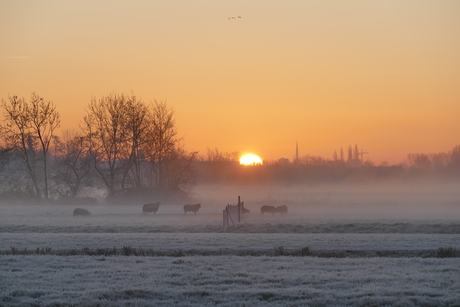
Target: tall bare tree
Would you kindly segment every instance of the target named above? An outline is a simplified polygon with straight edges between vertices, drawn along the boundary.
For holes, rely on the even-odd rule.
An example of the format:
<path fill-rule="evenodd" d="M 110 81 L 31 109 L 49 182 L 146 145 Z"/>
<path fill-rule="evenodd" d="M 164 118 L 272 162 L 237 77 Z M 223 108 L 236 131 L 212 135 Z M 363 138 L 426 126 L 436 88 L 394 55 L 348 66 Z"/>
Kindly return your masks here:
<path fill-rule="evenodd" d="M 91 170 L 91 158 L 89 152 L 89 145 L 87 140 L 85 137 L 74 131 L 67 130 L 63 132 L 62 138 L 56 138 L 55 164 L 54 179 L 56 182 L 59 190 L 59 194 L 64 195 L 70 195 L 74 197 L 78 194 L 82 185 L 83 181 L 89 174 Z"/>
<path fill-rule="evenodd" d="M 60 116 L 53 102 L 45 100 L 33 92 L 29 103 L 23 98 L 19 98 L 16 96 L 9 96 L 8 101 L 2 100 L 2 106 L 4 110 L 4 124 L 0 126 L 1 132 L 7 146 L 13 149 L 18 155 L 31 179 L 35 193 L 38 198 L 41 194 L 39 180 L 41 175 L 43 176 L 44 190 L 44 197 L 49 198 L 48 165 L 48 155 L 55 130 L 60 126 Z M 37 150 L 40 150 L 42 158 L 43 166 L 38 168 L 37 163 Z"/>
<path fill-rule="evenodd" d="M 150 112 L 150 124 L 147 136 L 147 141 L 144 145 L 144 151 L 150 163 L 152 174 L 151 172 L 152 185 L 161 189 L 166 187 L 167 179 L 166 181 L 168 164 L 175 153 L 176 145 L 178 141 L 174 118 L 174 110 L 167 106 L 166 102 L 161 102 L 155 101 L 151 107 Z"/>
<path fill-rule="evenodd" d="M 174 120 L 174 111 L 164 102 L 154 102 L 149 106 L 134 95 L 129 96 L 112 94 L 97 100 L 94 97 L 88 106 L 84 122 L 86 136 L 89 141 L 90 153 L 93 159 L 95 169 L 104 183 L 108 191 L 108 196 L 113 196 L 118 190 L 126 188 L 145 188 L 183 190 L 188 188 L 193 173 L 191 165 L 195 158 L 195 153 L 188 154 L 180 147 Z"/>
<path fill-rule="evenodd" d="M 128 121 L 126 115 L 128 102 L 129 98 L 123 95 L 111 94 L 100 99 L 92 98 L 87 108 L 87 114 L 84 118 L 84 128 L 89 141 L 90 153 L 93 159 L 95 170 L 100 176 L 108 190 L 108 195 L 113 195 L 116 191 L 122 187 L 122 179 L 129 165 L 126 152 L 127 152 L 129 135 L 127 129 L 127 125 Z"/>
<path fill-rule="evenodd" d="M 35 193 L 37 197 L 41 194 L 40 193 L 34 167 L 34 160 L 35 158 L 31 153 L 29 146 L 29 141 L 31 132 L 30 129 L 30 125 L 28 117 L 28 104 L 24 98 L 20 98 L 16 96 L 9 96 L 8 102 L 3 100 L 2 101 L 2 106 L 4 110 L 4 124 L 0 125 L 0 130 L 5 142 L 7 148 L 13 149 L 23 163 L 32 181 Z"/>
<path fill-rule="evenodd" d="M 172 154 L 169 158 L 166 166 L 167 170 L 167 189 L 174 191 L 179 191 L 183 192 L 188 193 L 190 192 L 195 183 L 195 171 L 194 164 L 197 158 L 198 152 L 186 152 L 183 146 L 176 144 L 176 148 Z"/>
<path fill-rule="evenodd" d="M 29 111 L 29 118 L 32 131 L 38 142 L 42 153 L 43 159 L 44 189 L 45 197 L 48 198 L 49 196 L 48 167 L 48 155 L 55 130 L 60 126 L 60 115 L 57 111 L 53 102 L 45 100 L 34 93 L 32 93 Z"/>
<path fill-rule="evenodd" d="M 149 120 L 149 110 L 142 100 L 138 99 L 135 95 L 131 95 L 130 99 L 127 102 L 126 110 L 127 128 L 127 141 L 129 145 L 127 155 L 129 161 L 130 167 L 127 167 L 123 176 L 123 181 L 122 185 L 124 185 L 128 176 L 131 175 L 131 181 L 134 186 L 138 188 L 142 187 L 142 164 L 144 160 L 144 157 L 141 149 L 147 141 L 147 138 L 150 121 Z"/>

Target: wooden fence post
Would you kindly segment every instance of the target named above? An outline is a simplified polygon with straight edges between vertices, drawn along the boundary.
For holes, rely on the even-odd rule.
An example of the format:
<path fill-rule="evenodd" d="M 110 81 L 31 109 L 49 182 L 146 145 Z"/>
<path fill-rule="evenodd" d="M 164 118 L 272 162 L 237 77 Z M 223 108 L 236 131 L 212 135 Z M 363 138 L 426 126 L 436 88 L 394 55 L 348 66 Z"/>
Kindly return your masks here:
<path fill-rule="evenodd" d="M 224 209 L 223 212 L 223 230 L 224 232 L 227 231 L 228 225 L 228 216 L 226 211 L 228 210 L 226 209 Z"/>

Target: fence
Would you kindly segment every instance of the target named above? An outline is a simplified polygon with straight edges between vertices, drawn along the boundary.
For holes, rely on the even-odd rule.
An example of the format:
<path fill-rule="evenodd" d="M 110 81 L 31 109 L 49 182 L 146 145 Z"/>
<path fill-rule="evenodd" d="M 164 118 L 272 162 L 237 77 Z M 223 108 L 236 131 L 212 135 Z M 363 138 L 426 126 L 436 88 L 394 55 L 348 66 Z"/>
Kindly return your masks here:
<path fill-rule="evenodd" d="M 243 212 L 244 202 L 240 202 L 240 196 L 238 196 L 238 204 L 236 205 L 230 205 L 229 203 L 223 211 L 223 232 L 227 231 L 229 227 L 234 227 L 237 223 L 241 221 L 243 216 Z"/>

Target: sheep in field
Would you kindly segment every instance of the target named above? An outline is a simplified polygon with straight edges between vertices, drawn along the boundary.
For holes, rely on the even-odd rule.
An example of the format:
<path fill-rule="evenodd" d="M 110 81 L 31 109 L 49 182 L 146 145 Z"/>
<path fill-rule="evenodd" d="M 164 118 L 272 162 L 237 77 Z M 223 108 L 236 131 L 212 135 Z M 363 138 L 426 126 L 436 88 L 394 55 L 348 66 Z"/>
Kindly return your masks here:
<path fill-rule="evenodd" d="M 161 204 L 160 202 L 156 202 L 156 203 L 149 204 L 145 204 L 143 207 L 143 214 L 151 212 L 153 212 L 155 216 L 157 211 L 158 211 L 159 207 Z"/>
<path fill-rule="evenodd" d="M 264 215 L 264 213 L 271 213 L 272 215 L 272 217 L 275 213 L 286 214 L 288 211 L 288 209 L 286 205 L 278 206 L 276 207 L 274 206 L 265 205 L 261 207 L 261 215 Z"/>
<path fill-rule="evenodd" d="M 261 215 L 264 215 L 264 213 L 271 213 L 273 217 L 274 213 L 278 212 L 276 207 L 274 206 L 265 205 L 261 207 Z"/>
<path fill-rule="evenodd" d="M 188 211 L 193 212 L 194 212 L 195 216 L 197 211 L 198 213 L 198 211 L 201 207 L 200 203 L 196 204 L 188 204 L 184 205 L 183 210 L 184 208 L 184 216 Z"/>
<path fill-rule="evenodd" d="M 77 208 L 73 211 L 73 215 L 74 217 L 77 216 L 90 216 L 91 214 L 88 210 L 81 208 Z"/>
<path fill-rule="evenodd" d="M 283 206 L 277 206 L 276 209 L 277 207 L 277 212 L 279 212 L 281 214 L 287 214 L 288 210 L 287 206 L 285 205 L 281 205 Z"/>

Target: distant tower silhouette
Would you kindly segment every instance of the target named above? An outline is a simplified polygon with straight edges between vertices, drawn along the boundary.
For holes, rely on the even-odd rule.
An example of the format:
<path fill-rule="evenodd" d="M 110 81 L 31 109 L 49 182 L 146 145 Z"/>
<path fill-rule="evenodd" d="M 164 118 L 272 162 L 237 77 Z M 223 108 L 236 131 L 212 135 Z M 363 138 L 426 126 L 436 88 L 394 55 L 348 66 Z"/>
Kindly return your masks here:
<path fill-rule="evenodd" d="M 296 151 L 295 162 L 298 162 L 299 157 L 298 150 L 298 141 L 296 141 Z"/>

